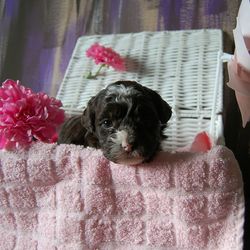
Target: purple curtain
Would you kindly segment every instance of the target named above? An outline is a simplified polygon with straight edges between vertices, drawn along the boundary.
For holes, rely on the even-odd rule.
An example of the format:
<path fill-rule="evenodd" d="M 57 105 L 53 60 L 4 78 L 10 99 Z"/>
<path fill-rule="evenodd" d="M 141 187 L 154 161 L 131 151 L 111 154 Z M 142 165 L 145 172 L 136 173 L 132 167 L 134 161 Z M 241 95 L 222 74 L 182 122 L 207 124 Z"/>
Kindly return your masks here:
<path fill-rule="evenodd" d="M 232 30 L 235 26 L 235 18 L 239 7 L 240 1 L 220 0 L 143 0 L 133 1 L 135 0 L 74 0 L 70 1 L 54 0 L 40 0 L 32 1 L 10 0 L 1 0 L 0 5 L 0 72 L 1 82 L 8 78 L 19 80 L 25 85 L 32 88 L 35 91 L 42 91 L 54 96 L 57 92 L 68 64 L 71 55 L 78 37 L 83 35 L 117 33 L 139 32 L 145 30 L 149 31 L 206 28 L 221 28 L 231 36 Z"/>

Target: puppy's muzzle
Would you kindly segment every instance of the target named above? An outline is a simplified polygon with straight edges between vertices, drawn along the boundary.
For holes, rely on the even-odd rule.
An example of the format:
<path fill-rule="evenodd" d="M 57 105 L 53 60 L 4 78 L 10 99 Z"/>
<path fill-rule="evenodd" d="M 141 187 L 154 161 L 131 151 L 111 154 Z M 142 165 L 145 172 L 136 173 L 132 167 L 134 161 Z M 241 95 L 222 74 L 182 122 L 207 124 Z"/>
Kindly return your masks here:
<path fill-rule="evenodd" d="M 141 163 L 145 160 L 144 159 L 141 155 L 136 148 L 133 132 L 132 134 L 131 130 L 121 129 L 123 130 L 118 130 L 112 137 L 112 142 L 114 143 L 112 152 L 112 156 L 115 156 L 116 159 L 112 159 L 117 163 L 124 164 L 137 164 Z"/>
<path fill-rule="evenodd" d="M 118 130 L 112 138 L 113 143 L 117 144 L 116 145 L 121 147 L 121 149 L 128 153 L 132 151 L 133 145 L 133 140 L 129 139 L 129 135 L 127 130 L 123 129 L 122 130 Z"/>

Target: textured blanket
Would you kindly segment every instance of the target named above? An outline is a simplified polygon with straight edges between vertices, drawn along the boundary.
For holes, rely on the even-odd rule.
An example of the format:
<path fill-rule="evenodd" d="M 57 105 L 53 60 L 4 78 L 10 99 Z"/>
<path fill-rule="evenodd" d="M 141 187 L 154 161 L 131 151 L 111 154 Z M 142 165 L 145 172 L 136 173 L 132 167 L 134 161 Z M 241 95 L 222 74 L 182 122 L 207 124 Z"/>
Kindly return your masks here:
<path fill-rule="evenodd" d="M 0 152 L 0 249 L 6 250 L 10 249 L 23 250 L 37 249 L 46 250 L 55 249 L 59 250 L 80 249 L 198 249 L 234 250 L 242 248 L 244 205 L 241 174 L 237 163 L 231 151 L 222 146 L 216 146 L 206 153 L 182 152 L 160 153 L 152 163 L 135 166 L 127 166 L 117 165 L 106 160 L 100 151 L 89 149 L 84 149 L 79 146 L 35 143 L 29 150 L 16 152 Z"/>

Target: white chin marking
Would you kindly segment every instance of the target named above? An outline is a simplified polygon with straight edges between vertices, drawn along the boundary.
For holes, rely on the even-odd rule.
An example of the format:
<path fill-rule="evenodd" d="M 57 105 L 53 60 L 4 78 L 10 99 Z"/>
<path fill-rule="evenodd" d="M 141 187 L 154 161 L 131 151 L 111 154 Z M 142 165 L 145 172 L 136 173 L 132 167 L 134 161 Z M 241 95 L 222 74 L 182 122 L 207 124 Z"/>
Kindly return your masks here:
<path fill-rule="evenodd" d="M 123 147 L 127 145 L 128 145 L 128 134 L 126 130 L 119 130 L 121 131 L 117 131 L 116 134 L 115 138 L 112 138 L 112 142 L 113 141 L 115 145 L 113 149 L 113 153 L 116 154 L 116 162 L 117 164 L 128 165 L 136 165 L 141 164 L 144 160 L 144 159 L 137 151 L 133 151 L 129 153 L 125 152 L 124 153 Z"/>
<path fill-rule="evenodd" d="M 127 144 L 128 144 L 128 135 L 127 131 L 123 130 L 118 131 L 116 133 L 116 137 L 112 139 L 113 142 L 119 146 L 123 146 Z"/>

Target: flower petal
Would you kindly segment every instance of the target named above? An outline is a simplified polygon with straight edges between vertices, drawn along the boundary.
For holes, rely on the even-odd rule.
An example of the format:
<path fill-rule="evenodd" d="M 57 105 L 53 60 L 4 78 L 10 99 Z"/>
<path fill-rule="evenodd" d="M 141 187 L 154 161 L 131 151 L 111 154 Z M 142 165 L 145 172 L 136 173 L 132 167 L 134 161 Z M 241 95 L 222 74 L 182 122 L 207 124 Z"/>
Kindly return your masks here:
<path fill-rule="evenodd" d="M 33 141 L 33 138 L 47 142 L 53 142 L 57 127 L 63 122 L 65 117 L 64 112 L 61 108 L 62 102 L 41 92 L 37 93 L 33 93 L 32 90 L 21 85 L 19 81 L 6 80 L 0 89 L 0 135 L 1 139 L 0 142 L 0 148 L 11 149 L 29 146 L 28 145 Z"/>

